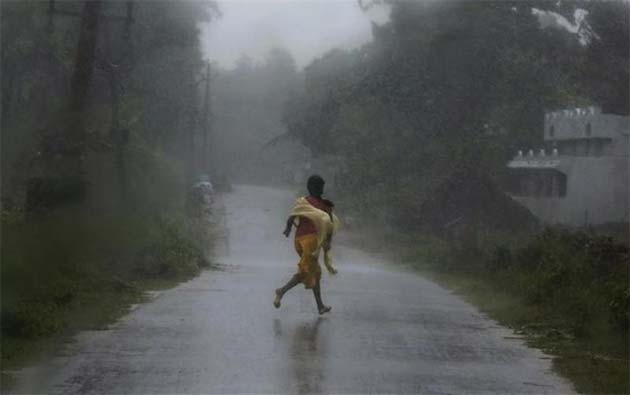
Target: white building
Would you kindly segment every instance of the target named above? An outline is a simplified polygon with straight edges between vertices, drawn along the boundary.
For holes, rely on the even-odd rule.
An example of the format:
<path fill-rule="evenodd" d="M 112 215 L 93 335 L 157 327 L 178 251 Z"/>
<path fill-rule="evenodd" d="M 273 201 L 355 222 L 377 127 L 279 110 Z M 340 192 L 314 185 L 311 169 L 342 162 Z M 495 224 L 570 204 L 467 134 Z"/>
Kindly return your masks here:
<path fill-rule="evenodd" d="M 513 198 L 525 206 L 537 217 L 546 223 L 571 225 L 575 226 L 629 221 L 630 155 L 630 117 L 603 113 L 596 107 L 558 111 L 545 114 L 544 133 L 545 148 L 520 151 L 508 165 L 511 174 L 509 190 Z"/>

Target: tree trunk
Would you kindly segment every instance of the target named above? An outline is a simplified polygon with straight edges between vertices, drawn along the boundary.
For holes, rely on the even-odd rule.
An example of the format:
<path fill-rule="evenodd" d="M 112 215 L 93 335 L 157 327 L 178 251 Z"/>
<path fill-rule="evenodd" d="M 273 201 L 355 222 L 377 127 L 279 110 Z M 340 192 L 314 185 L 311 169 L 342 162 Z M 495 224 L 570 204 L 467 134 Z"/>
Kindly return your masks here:
<path fill-rule="evenodd" d="M 85 138 L 85 113 L 90 82 L 94 66 L 95 54 L 99 25 L 99 20 L 102 4 L 102 0 L 92 0 L 84 2 L 78 43 L 75 61 L 75 66 L 71 82 L 70 111 L 70 119 L 67 127 L 66 142 L 69 146 L 69 155 L 73 163 L 78 167 L 75 171 L 80 171 L 80 158 L 84 150 Z"/>

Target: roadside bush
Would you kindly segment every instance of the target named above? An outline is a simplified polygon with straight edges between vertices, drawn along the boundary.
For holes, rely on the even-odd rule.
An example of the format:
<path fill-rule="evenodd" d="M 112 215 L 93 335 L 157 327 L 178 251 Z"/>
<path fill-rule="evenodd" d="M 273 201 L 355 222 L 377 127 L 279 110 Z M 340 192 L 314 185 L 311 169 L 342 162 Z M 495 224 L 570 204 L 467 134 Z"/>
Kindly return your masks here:
<path fill-rule="evenodd" d="M 555 356 L 554 365 L 563 372 L 567 372 L 581 386 L 578 390 L 585 393 L 626 393 L 628 388 L 628 359 L 630 328 L 630 263 L 627 238 L 616 239 L 597 233 L 554 228 L 547 228 L 534 235 L 495 234 L 490 231 L 478 234 L 472 249 L 467 249 L 463 244 L 422 236 L 413 238 L 413 253 L 409 259 L 440 274 L 436 277 L 480 306 L 484 312 L 528 337 L 532 343 Z"/>
<path fill-rule="evenodd" d="M 2 310 L 2 330 L 4 334 L 16 337 L 29 338 L 34 338 L 49 335 L 58 331 L 65 325 L 60 316 L 57 306 L 53 302 L 31 301 L 23 301 Z"/>
<path fill-rule="evenodd" d="M 191 238 L 187 236 L 183 224 L 173 221 L 160 221 L 157 227 L 158 236 L 152 244 L 144 249 L 135 262 L 134 273 L 139 276 L 143 277 L 156 278 L 160 277 L 167 278 L 175 278 L 188 277 L 196 274 L 202 267 L 207 266 L 205 261 L 202 256 L 201 252 L 195 245 Z"/>
<path fill-rule="evenodd" d="M 94 303 L 109 294 L 114 299 L 127 300 L 134 295 L 140 295 L 140 291 L 133 281 L 148 278 L 180 279 L 194 275 L 204 263 L 183 225 L 138 214 L 129 213 L 96 215 L 86 210 L 74 207 L 67 208 L 27 219 L 13 215 L 3 215 L 3 223 L 1 259 L 2 293 L 2 332 L 4 345 L 6 336 L 16 338 L 33 338 L 44 337 L 58 332 L 67 326 L 68 313 Z M 151 259 L 146 260 L 140 268 L 134 265 L 147 251 L 151 251 Z"/>
<path fill-rule="evenodd" d="M 627 332 L 630 328 L 630 290 L 627 285 L 617 285 L 610 291 L 609 306 L 611 313 L 611 320 L 613 324 L 622 330 Z"/>
<path fill-rule="evenodd" d="M 418 246 L 418 247 L 409 252 L 404 258 L 405 260 L 413 262 L 418 262 L 429 266 L 435 269 L 445 269 L 445 258 L 450 262 L 450 248 L 447 242 L 439 238 L 426 236 L 423 236 L 413 242 Z"/>
<path fill-rule="evenodd" d="M 84 197 L 86 193 L 86 186 L 84 182 L 78 178 L 51 178 L 35 177 L 28 180 L 27 187 L 26 210 L 29 213 L 43 212 L 52 208 L 72 203 L 80 202 Z"/>
<path fill-rule="evenodd" d="M 563 229 L 548 228 L 526 240 L 516 237 L 511 238 L 496 234 L 484 234 L 474 248 L 426 236 L 416 237 L 417 246 L 409 259 L 426 264 L 436 270 L 490 278 L 496 286 L 520 298 L 550 319 L 562 324 L 576 336 L 587 336 L 589 330 L 600 330 L 607 326 L 613 331 L 627 331 L 630 327 L 630 259 L 627 245 L 610 237 L 579 231 Z"/>
<path fill-rule="evenodd" d="M 504 245 L 497 245 L 494 249 L 490 257 L 487 261 L 486 270 L 493 271 L 500 270 L 509 268 L 512 264 L 513 260 L 512 252 L 508 246 Z"/>
<path fill-rule="evenodd" d="M 502 266 L 509 267 L 515 286 L 513 291 L 523 296 L 528 303 L 541 306 L 561 318 L 576 331 L 576 335 L 581 335 L 588 322 L 603 314 L 619 329 L 627 330 L 630 322 L 628 310 L 629 306 L 630 292 L 628 283 L 630 265 L 628 259 L 628 246 L 607 236 L 600 236 L 583 232 L 574 232 L 564 229 L 554 229 L 548 228 L 523 245 L 510 250 L 503 247 L 497 247 L 489 265 L 499 271 Z M 511 262 L 509 266 L 504 263 Z"/>

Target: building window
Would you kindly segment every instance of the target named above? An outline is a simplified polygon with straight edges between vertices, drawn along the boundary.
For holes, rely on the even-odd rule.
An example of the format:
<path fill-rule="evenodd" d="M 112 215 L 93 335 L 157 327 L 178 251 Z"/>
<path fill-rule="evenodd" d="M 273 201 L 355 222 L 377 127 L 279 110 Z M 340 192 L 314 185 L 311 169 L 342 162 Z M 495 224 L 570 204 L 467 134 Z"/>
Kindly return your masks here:
<path fill-rule="evenodd" d="M 589 139 L 584 139 L 576 141 L 576 156 L 588 156 L 589 143 Z"/>
<path fill-rule="evenodd" d="M 605 141 L 601 140 L 598 140 L 597 148 L 595 154 L 597 156 L 601 156 L 605 153 L 604 152 Z"/>
<path fill-rule="evenodd" d="M 605 155 L 609 155 L 610 153 L 609 146 L 610 148 L 611 140 L 609 139 L 593 139 L 593 155 L 596 156 L 600 157 Z"/>
<path fill-rule="evenodd" d="M 563 141 L 560 146 L 560 154 L 563 155 L 572 156 L 576 156 L 577 154 L 577 141 L 573 140 L 568 140 L 570 141 Z"/>
<path fill-rule="evenodd" d="M 591 136 L 592 132 L 591 128 L 591 124 L 589 121 L 586 125 L 586 136 L 589 137 Z"/>
<path fill-rule="evenodd" d="M 567 190 L 567 176 L 559 171 L 553 170 L 542 170 L 522 169 L 514 173 L 510 178 L 509 189 L 514 196 L 537 198 L 562 198 L 566 196 Z"/>
<path fill-rule="evenodd" d="M 557 173 L 556 176 L 557 188 L 558 186 L 557 194 L 556 196 L 560 197 L 564 197 L 566 196 L 567 188 L 567 177 L 565 174 L 561 173 Z"/>

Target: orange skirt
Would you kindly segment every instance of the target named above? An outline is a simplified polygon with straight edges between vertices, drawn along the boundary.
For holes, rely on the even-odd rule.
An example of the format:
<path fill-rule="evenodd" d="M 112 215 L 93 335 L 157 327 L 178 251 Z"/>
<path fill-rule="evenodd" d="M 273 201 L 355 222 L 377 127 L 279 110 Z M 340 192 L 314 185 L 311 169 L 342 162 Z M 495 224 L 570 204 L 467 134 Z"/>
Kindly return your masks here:
<path fill-rule="evenodd" d="M 318 257 L 313 255 L 317 248 L 318 239 L 316 234 L 306 234 L 295 239 L 295 248 L 301 260 L 298 263 L 298 274 L 306 289 L 311 289 L 321 280 L 321 269 L 318 261 Z"/>

